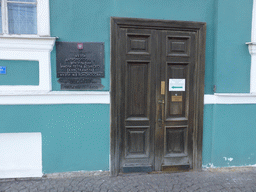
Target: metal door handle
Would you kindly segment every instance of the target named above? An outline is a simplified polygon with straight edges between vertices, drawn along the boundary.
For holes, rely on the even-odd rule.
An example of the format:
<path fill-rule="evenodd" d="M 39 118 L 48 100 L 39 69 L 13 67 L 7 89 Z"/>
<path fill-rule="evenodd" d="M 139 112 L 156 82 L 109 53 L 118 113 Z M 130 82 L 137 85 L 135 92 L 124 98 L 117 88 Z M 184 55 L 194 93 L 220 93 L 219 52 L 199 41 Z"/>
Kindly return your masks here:
<path fill-rule="evenodd" d="M 162 100 L 162 124 L 164 127 L 164 110 L 165 104 L 164 100 Z"/>
<path fill-rule="evenodd" d="M 161 118 L 158 119 L 159 124 L 161 122 L 162 125 L 164 125 L 164 102 L 165 104 L 164 100 L 159 100 L 158 102 L 161 106 L 161 112 L 162 110 Z"/>

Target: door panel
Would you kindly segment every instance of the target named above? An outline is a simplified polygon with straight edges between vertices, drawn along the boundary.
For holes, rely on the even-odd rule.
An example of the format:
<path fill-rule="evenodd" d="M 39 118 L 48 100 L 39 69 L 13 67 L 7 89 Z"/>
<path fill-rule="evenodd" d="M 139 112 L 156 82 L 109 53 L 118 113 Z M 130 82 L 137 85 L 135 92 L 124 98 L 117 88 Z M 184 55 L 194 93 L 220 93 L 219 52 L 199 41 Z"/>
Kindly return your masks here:
<path fill-rule="evenodd" d="M 151 101 L 155 99 L 155 86 L 151 86 L 155 84 L 155 68 L 156 58 L 154 54 L 152 56 L 151 51 L 156 52 L 156 40 L 154 40 L 157 33 L 153 30 L 127 29 L 121 29 L 121 47 L 127 49 L 122 54 L 122 60 L 120 61 L 125 66 L 122 72 L 122 76 L 125 80 L 122 86 L 125 87 L 124 92 L 121 93 L 122 95 L 121 105 L 124 107 L 122 111 L 125 115 L 121 122 L 121 138 L 122 142 L 121 147 L 122 151 L 120 169 L 127 172 L 133 170 L 136 166 L 138 171 L 143 167 L 147 167 L 152 171 L 154 160 L 154 136 L 154 123 L 155 125 L 154 113 L 155 103 Z"/>
<path fill-rule="evenodd" d="M 126 135 L 125 139 L 126 145 L 126 157 L 124 158 L 148 158 L 149 156 L 149 137 L 150 127 L 148 126 L 140 126 L 136 127 L 128 126 L 126 128 Z"/>
<path fill-rule="evenodd" d="M 151 34 L 143 34 L 140 30 L 137 34 L 135 30 L 134 33 L 127 33 L 127 54 L 143 54 L 148 55 L 150 54 L 151 42 Z"/>
<path fill-rule="evenodd" d="M 160 143 L 160 142 L 164 142 L 163 147 L 162 149 L 158 149 L 159 151 L 163 150 L 163 152 L 159 152 L 159 159 L 161 159 L 161 169 L 159 163 L 156 169 L 163 170 L 163 167 L 178 165 L 182 166 L 187 165 L 187 168 L 193 168 L 193 142 L 192 137 L 194 118 L 190 116 L 194 109 L 194 96 L 193 92 L 194 88 L 194 80 L 196 45 L 194 32 L 170 31 L 162 31 L 160 35 L 161 37 L 162 46 L 161 60 L 159 80 L 166 82 L 165 94 L 163 95 L 156 93 L 159 100 L 164 100 L 164 106 L 162 110 L 164 110 L 164 120 L 161 126 L 158 127 L 156 137 L 163 137 L 163 141 L 160 138 L 156 140 Z M 169 80 L 185 80 L 185 91 L 175 91 L 174 86 L 173 90 L 169 88 Z M 159 86 L 160 82 L 156 84 Z M 164 132 L 160 129 L 164 129 Z"/>
<path fill-rule="evenodd" d="M 186 35 L 181 36 L 180 37 L 178 33 L 175 33 L 178 35 L 168 35 L 166 36 L 167 42 L 166 40 L 167 47 L 166 45 L 167 55 L 169 57 L 189 57 L 190 55 L 190 36 L 184 36 Z"/>
<path fill-rule="evenodd" d="M 149 74 L 150 62 L 140 61 L 128 61 L 127 64 L 126 73 L 126 77 L 127 77 L 125 86 L 127 87 L 126 101 L 127 107 L 126 121 L 127 120 L 137 119 L 137 120 L 141 119 L 145 120 L 149 120 L 148 113 L 150 110 L 150 104 L 148 101 L 148 97 L 149 89 L 148 91 L 149 81 Z"/>
<path fill-rule="evenodd" d="M 167 103 L 166 108 L 166 121 L 171 121 L 173 118 L 182 117 L 187 119 L 187 112 L 186 108 L 187 104 L 186 99 L 186 93 L 182 91 L 168 91 L 166 92 L 167 96 L 166 98 Z M 169 83 L 168 79 L 184 79 L 188 80 L 188 77 L 189 67 L 188 63 L 167 63 L 167 76 L 166 80 L 168 84 Z"/>
<path fill-rule="evenodd" d="M 204 23 L 186 22 L 180 22 L 176 21 L 170 22 L 174 27 L 169 26 L 169 23 L 146 20 L 128 19 L 123 26 L 121 20 L 117 19 L 112 30 L 112 50 L 115 51 L 111 58 L 112 62 L 115 66 L 111 69 L 112 76 L 111 109 L 112 113 L 111 138 L 111 151 L 115 154 L 111 158 L 111 165 L 115 165 L 115 171 L 128 172 L 146 171 L 177 170 L 198 167 L 201 150 L 201 140 L 202 132 L 198 132 L 201 128 L 202 120 L 198 121 L 197 117 L 202 118 L 202 103 L 200 99 L 203 94 L 202 89 L 198 89 L 199 80 L 202 76 L 202 72 L 204 68 L 200 69 L 202 62 L 200 55 L 200 46 L 202 49 L 203 38 L 199 32 L 205 25 Z M 176 82 L 184 82 L 180 85 L 169 85 L 169 81 Z M 196 106 L 200 103 L 200 107 Z"/>

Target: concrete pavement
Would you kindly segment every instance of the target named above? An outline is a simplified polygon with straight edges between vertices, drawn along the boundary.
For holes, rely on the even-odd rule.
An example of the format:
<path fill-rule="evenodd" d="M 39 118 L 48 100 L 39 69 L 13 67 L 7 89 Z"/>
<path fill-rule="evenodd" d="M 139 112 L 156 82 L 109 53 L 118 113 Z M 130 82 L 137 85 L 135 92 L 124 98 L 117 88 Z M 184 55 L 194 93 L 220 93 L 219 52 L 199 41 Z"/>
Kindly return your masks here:
<path fill-rule="evenodd" d="M 79 191 L 99 191 L 106 192 L 119 191 L 124 192 L 129 191 L 133 192 L 140 191 L 146 191 L 151 192 L 155 191 L 159 192 L 166 191 L 210 191 L 240 191 L 247 192 L 256 191 L 256 168 L 251 167 L 249 168 L 244 167 L 240 168 L 204 169 L 199 172 L 195 171 L 174 173 L 142 173 L 122 174 L 117 177 L 113 177 L 109 176 L 109 172 L 79 172 L 55 174 L 50 174 L 40 178 L 12 179 L 0 179 L 0 192 L 27 192 L 42 191 L 46 192 Z"/>

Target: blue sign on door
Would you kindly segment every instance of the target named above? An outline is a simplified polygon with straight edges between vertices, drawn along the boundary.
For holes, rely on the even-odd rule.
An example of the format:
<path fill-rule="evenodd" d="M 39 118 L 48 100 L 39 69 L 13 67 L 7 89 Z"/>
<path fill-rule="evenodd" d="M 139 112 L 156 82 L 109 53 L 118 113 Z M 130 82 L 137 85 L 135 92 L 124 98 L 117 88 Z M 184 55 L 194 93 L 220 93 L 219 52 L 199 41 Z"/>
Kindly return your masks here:
<path fill-rule="evenodd" d="M 0 66 L 0 74 L 6 74 L 6 66 Z"/>

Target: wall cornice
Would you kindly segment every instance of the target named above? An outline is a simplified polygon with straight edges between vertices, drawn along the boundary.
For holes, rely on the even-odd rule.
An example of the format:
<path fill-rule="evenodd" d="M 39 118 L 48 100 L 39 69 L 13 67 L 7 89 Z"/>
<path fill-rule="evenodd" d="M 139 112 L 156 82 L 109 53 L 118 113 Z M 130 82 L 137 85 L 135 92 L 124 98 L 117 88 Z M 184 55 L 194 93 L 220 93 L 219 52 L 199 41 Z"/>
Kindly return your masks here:
<path fill-rule="evenodd" d="M 31 52 L 40 51 L 44 51 L 51 52 L 55 43 L 56 37 L 42 37 L 30 35 L 31 36 L 26 36 L 10 35 L 6 35 L 4 36 L 0 36 L 0 50 L 9 51 L 33 51 Z"/>

